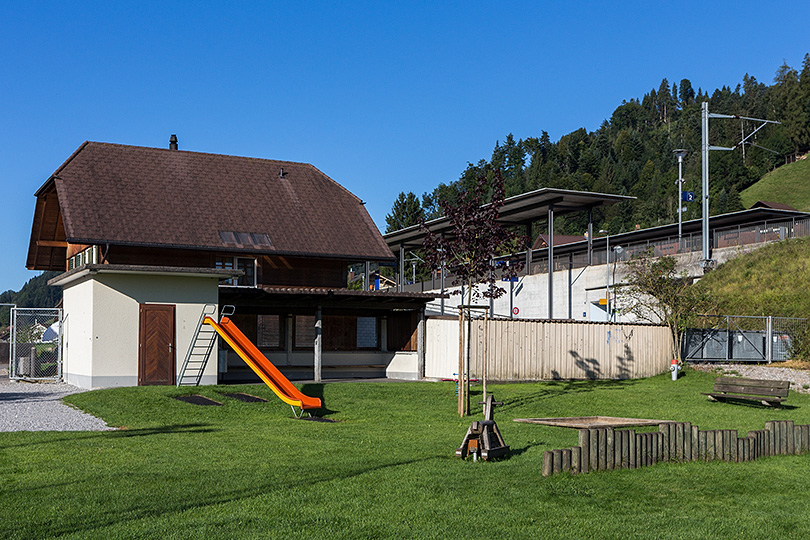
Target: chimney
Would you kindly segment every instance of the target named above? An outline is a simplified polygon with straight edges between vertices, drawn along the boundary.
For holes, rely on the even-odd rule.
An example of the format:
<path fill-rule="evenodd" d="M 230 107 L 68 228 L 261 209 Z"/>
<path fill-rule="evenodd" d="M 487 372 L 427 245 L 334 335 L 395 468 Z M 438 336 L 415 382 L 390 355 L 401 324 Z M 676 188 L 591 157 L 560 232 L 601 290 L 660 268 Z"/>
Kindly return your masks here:
<path fill-rule="evenodd" d="M 170 137 L 169 144 L 169 149 L 172 150 L 178 150 L 178 140 L 176 134 L 172 134 Z"/>

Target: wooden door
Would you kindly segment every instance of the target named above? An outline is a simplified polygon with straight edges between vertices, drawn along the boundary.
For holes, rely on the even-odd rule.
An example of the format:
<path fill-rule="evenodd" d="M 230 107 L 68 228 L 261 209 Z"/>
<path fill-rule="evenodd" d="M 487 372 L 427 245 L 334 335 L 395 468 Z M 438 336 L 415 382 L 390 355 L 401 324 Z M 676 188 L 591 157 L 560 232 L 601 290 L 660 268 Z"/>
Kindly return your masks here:
<path fill-rule="evenodd" d="M 175 384 L 175 306 L 159 304 L 140 304 L 138 385 L 168 385 Z"/>

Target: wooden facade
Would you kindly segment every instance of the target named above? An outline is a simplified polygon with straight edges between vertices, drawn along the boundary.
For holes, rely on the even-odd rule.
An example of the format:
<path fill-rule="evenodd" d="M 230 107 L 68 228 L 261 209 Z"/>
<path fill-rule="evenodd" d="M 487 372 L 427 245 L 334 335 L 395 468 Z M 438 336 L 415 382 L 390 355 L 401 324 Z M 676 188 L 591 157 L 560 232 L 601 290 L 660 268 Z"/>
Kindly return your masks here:
<path fill-rule="evenodd" d="M 491 319 L 488 324 L 487 347 L 487 376 L 490 381 L 522 381 L 568 379 L 620 379 L 649 377 L 668 371 L 671 359 L 671 337 L 666 327 L 646 324 L 572 322 L 556 320 Z M 427 326 L 427 351 L 425 376 L 435 378 L 448 378 L 458 371 L 458 319 L 451 317 L 430 317 Z M 471 352 L 471 377 L 481 377 L 483 373 L 484 332 L 482 319 L 473 322 Z"/>

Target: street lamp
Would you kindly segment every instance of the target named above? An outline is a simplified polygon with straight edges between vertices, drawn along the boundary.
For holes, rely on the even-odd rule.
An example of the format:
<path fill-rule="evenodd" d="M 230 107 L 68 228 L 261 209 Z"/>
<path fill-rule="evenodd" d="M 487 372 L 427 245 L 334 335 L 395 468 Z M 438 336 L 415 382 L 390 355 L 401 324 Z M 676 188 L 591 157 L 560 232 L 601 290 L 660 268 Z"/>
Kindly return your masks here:
<path fill-rule="evenodd" d="M 606 229 L 600 229 L 598 233 L 606 235 L 606 294 L 605 299 L 606 319 L 609 323 L 610 319 L 610 295 L 609 291 L 610 281 L 610 256 L 609 233 Z"/>
<path fill-rule="evenodd" d="M 678 199 L 679 203 L 678 208 L 678 249 L 679 253 L 683 249 L 682 242 L 682 223 L 683 201 L 683 183 L 684 183 L 682 167 L 683 159 L 687 153 L 687 151 L 683 149 L 676 149 L 674 152 L 678 159 L 678 178 L 677 182 L 678 188 Z"/>
<path fill-rule="evenodd" d="M 615 277 L 616 264 L 624 249 L 622 246 L 618 245 L 613 247 L 613 252 L 615 253 L 613 265 L 613 275 L 614 289 L 616 280 Z M 615 308 L 611 313 L 611 321 L 615 322 Z M 614 297 L 618 299 L 618 295 L 616 291 L 614 291 Z"/>

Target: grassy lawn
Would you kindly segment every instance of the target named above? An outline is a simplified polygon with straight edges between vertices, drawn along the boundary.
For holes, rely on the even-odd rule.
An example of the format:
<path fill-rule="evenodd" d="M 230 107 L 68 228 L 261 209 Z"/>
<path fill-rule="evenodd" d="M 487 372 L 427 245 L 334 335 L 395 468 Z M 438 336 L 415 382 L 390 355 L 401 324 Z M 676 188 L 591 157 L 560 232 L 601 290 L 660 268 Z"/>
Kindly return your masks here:
<path fill-rule="evenodd" d="M 805 159 L 779 167 L 763 176 L 759 181 L 741 192 L 741 199 L 744 206 L 748 208 L 754 203 L 760 200 L 787 204 L 801 211 L 807 211 L 810 206 L 810 189 L 808 189 L 807 179 L 810 174 L 810 159 Z"/>
<path fill-rule="evenodd" d="M 703 429 L 761 429 L 767 419 L 788 419 L 810 424 L 810 397 L 793 392 L 781 411 L 745 404 L 712 403 L 698 393 L 711 389 L 713 375 L 689 370 L 674 384 L 667 375 L 645 380 L 605 382 L 556 382 L 491 386 L 497 399 L 506 402 L 494 415 L 513 455 L 501 462 L 464 462 L 452 457 L 472 419 L 460 419 L 455 413 L 454 383 L 339 383 L 304 386 L 305 393 L 323 396 L 331 423 L 295 420 L 290 410 L 264 386 L 201 387 L 195 391 L 224 403 L 223 407 L 201 407 L 170 398 L 191 391 L 163 386 L 94 391 L 68 397 L 70 403 L 125 429 L 113 432 L 0 433 L 2 512 L 0 538 L 326 538 L 332 539 L 383 538 L 806 538 L 810 533 L 810 474 L 810 455 L 773 457 L 742 464 L 719 462 L 657 465 L 646 469 L 541 477 L 542 452 L 576 443 L 576 430 L 513 423 L 516 417 L 604 415 L 692 421 Z M 268 403 L 241 403 L 218 393 L 241 391 L 268 398 Z"/>

